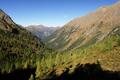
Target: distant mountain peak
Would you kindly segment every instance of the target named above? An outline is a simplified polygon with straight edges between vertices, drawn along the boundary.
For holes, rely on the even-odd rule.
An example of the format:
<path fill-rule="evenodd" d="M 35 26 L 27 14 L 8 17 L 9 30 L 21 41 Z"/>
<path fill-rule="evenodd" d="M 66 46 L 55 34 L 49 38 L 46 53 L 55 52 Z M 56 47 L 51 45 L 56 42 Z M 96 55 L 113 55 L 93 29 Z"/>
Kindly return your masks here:
<path fill-rule="evenodd" d="M 30 25 L 26 27 L 25 27 L 28 31 L 32 32 L 34 35 L 43 40 L 45 39 L 49 36 L 54 32 L 60 28 L 58 27 L 50 27 L 42 25 Z"/>

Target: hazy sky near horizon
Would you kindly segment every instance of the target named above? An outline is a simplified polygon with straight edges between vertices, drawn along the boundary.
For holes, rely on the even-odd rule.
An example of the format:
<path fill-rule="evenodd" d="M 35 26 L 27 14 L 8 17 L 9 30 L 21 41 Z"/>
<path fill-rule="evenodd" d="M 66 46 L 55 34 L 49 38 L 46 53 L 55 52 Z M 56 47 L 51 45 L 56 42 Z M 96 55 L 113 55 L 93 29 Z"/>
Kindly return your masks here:
<path fill-rule="evenodd" d="M 12 18 L 16 23 L 24 26 L 29 25 L 36 25 L 40 24 L 48 26 L 61 26 L 65 24 L 71 20 L 77 17 L 79 17 L 87 14 L 94 11 L 98 8 L 104 6 L 113 4 L 118 1 L 116 0 L 0 0 L 0 9 L 4 10 L 7 14 L 11 16 Z"/>

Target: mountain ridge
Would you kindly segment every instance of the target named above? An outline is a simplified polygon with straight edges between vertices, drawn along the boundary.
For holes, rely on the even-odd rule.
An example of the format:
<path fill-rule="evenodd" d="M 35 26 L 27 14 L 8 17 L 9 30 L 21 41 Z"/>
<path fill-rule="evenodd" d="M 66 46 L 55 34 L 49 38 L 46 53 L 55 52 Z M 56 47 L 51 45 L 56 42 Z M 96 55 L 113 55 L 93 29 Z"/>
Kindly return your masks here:
<path fill-rule="evenodd" d="M 6 15 L 2 13 L 0 13 L 0 64 L 2 64 L 0 67 L 0 79 L 4 80 L 5 79 L 9 79 L 16 80 L 16 76 L 18 76 L 17 79 L 42 80 L 71 79 L 82 79 L 89 80 L 87 79 L 102 80 L 119 80 L 120 78 L 120 24 L 120 7 L 120 3 L 112 6 L 102 8 L 93 13 L 88 15 L 81 18 L 78 18 L 71 21 L 63 27 L 57 30 L 50 36 L 46 40 L 51 43 L 45 45 L 44 44 L 43 42 L 30 32 L 13 22 L 9 16 L 3 17 Z M 51 48 L 53 48 L 51 49 L 47 48 L 47 45 Z M 56 51 L 51 50 L 53 49 L 56 50 Z"/>
<path fill-rule="evenodd" d="M 62 50 L 63 52 L 63 50 L 72 49 L 78 47 L 87 46 L 87 43 L 89 43 L 93 44 L 102 40 L 116 27 L 118 27 L 120 24 L 120 20 L 119 22 L 120 17 L 119 16 L 120 12 L 119 8 L 120 10 L 120 2 L 117 3 L 111 6 L 107 7 L 103 7 L 94 12 L 91 13 L 85 16 L 78 18 L 74 19 L 65 25 L 59 30 L 49 37 L 48 38 L 46 42 L 46 43 L 51 49 L 52 47 L 58 50 Z M 73 46 L 74 45 L 76 46 Z"/>
<path fill-rule="evenodd" d="M 61 27 L 50 27 L 42 25 L 30 25 L 26 27 L 25 28 L 25 29 L 31 32 L 36 36 L 41 39 L 43 40 L 41 41 L 43 41 L 54 32 L 60 28 Z"/>
<path fill-rule="evenodd" d="M 4 72 L 9 71 L 9 72 L 16 69 L 20 67 L 21 68 L 27 68 L 28 65 L 34 65 L 34 61 L 36 60 L 36 56 L 40 57 L 40 55 L 42 55 L 46 52 L 50 50 L 47 48 L 46 47 L 42 41 L 35 36 L 30 32 L 23 28 L 22 26 L 18 25 L 15 23 L 13 21 L 6 13 L 1 10 L 0 11 L 0 64 L 3 64 L 0 67 L 0 72 Z"/>

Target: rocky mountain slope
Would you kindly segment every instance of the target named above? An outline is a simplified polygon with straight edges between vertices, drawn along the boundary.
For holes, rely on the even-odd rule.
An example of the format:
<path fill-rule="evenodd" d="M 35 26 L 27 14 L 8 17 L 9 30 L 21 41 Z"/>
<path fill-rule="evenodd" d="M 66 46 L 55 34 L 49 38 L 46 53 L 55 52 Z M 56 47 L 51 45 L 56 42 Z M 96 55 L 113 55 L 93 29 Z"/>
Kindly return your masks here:
<path fill-rule="evenodd" d="M 97 10 L 96 11 L 89 14 L 85 16 L 78 18 L 75 19 L 71 21 L 65 25 L 59 30 L 54 33 L 50 36 L 48 38 L 46 42 L 47 45 L 51 48 L 53 48 L 59 50 L 63 50 L 74 49 L 80 47 L 85 47 L 100 41 L 107 37 L 113 30 L 118 30 L 116 29 L 120 28 L 120 2 L 117 3 L 111 6 L 108 6 L 102 7 Z"/>
<path fill-rule="evenodd" d="M 55 49 L 60 50 L 60 52 L 61 53 L 46 55 L 47 57 L 43 63 L 41 64 L 43 64 L 47 62 L 47 64 L 43 66 L 47 66 L 49 68 L 45 71 L 44 72 L 45 68 L 42 69 L 41 66 L 38 65 L 36 72 L 38 74 L 35 76 L 39 77 L 42 80 L 42 79 L 49 80 L 72 80 L 76 79 L 81 80 L 119 80 L 120 78 L 120 31 L 120 20 L 119 22 L 120 17 L 119 13 L 120 5 L 120 1 L 112 6 L 107 7 L 103 7 L 99 9 L 95 12 L 81 18 L 78 18 L 72 21 L 67 24 L 62 28 L 59 30 L 58 30 L 52 35 L 48 37 L 47 45 L 52 48 Z M 82 25 L 83 26 L 79 26 L 76 24 Z M 69 44 L 71 46 L 65 46 Z M 65 51 L 61 51 L 62 50 L 67 50 Z M 71 42 L 75 40 L 75 42 Z M 68 40 L 69 38 L 69 41 L 65 41 Z M 74 26 L 74 25 L 76 25 L 78 26 Z M 40 64 L 39 61 L 38 64 Z M 41 72 L 41 73 L 39 72 L 40 70 Z M 48 75 L 44 75 L 44 74 L 46 74 Z M 77 40 L 75 39 L 78 38 Z"/>
<path fill-rule="evenodd" d="M 29 32 L 13 22 L 9 16 L 7 15 L 2 11 L 0 11 L 0 65 L 0 78 L 2 80 L 24 80 L 22 79 L 29 80 L 75 80 L 73 79 L 80 80 L 120 80 L 120 24 L 119 17 L 120 19 L 119 11 L 120 7 L 119 2 L 113 6 L 101 8 L 95 12 L 81 18 L 78 18 L 72 21 L 67 24 L 62 28 L 56 31 L 53 35 L 48 38 L 48 41 L 49 47 L 53 48 L 58 50 L 58 53 L 57 51 L 55 52 L 51 50 L 46 48 L 43 43 Z M 59 52 L 59 50 L 64 50 L 68 51 Z M 105 16 L 103 16 L 103 12 Z M 69 49 L 73 49 L 71 50 L 67 50 Z M 69 41 L 66 40 L 68 39 Z"/>
<path fill-rule="evenodd" d="M 49 27 L 42 25 L 31 25 L 24 28 L 28 29 L 27 30 L 31 32 L 39 38 L 43 40 L 44 42 L 44 38 L 45 39 L 58 29 L 61 27 Z"/>

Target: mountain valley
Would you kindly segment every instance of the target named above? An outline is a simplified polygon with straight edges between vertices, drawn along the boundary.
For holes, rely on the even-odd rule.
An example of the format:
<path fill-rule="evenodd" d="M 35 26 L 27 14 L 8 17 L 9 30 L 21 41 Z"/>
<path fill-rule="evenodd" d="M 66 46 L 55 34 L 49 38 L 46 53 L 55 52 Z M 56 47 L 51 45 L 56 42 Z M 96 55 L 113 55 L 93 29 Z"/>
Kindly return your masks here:
<path fill-rule="evenodd" d="M 42 25 L 38 25 L 38 26 L 33 25 L 26 27 L 21 26 L 17 24 L 2 10 L 0 10 L 0 80 L 120 80 L 120 3 L 118 0 L 118 2 L 110 6 L 105 6 L 98 9 L 96 11 L 89 14 L 85 16 L 79 17 L 70 21 L 70 22 L 66 24 L 62 27 L 47 27 Z"/>
<path fill-rule="evenodd" d="M 32 33 L 43 41 L 49 36 L 61 27 L 49 27 L 42 25 L 31 25 L 26 27 L 25 27 L 28 31 L 32 32 Z"/>

